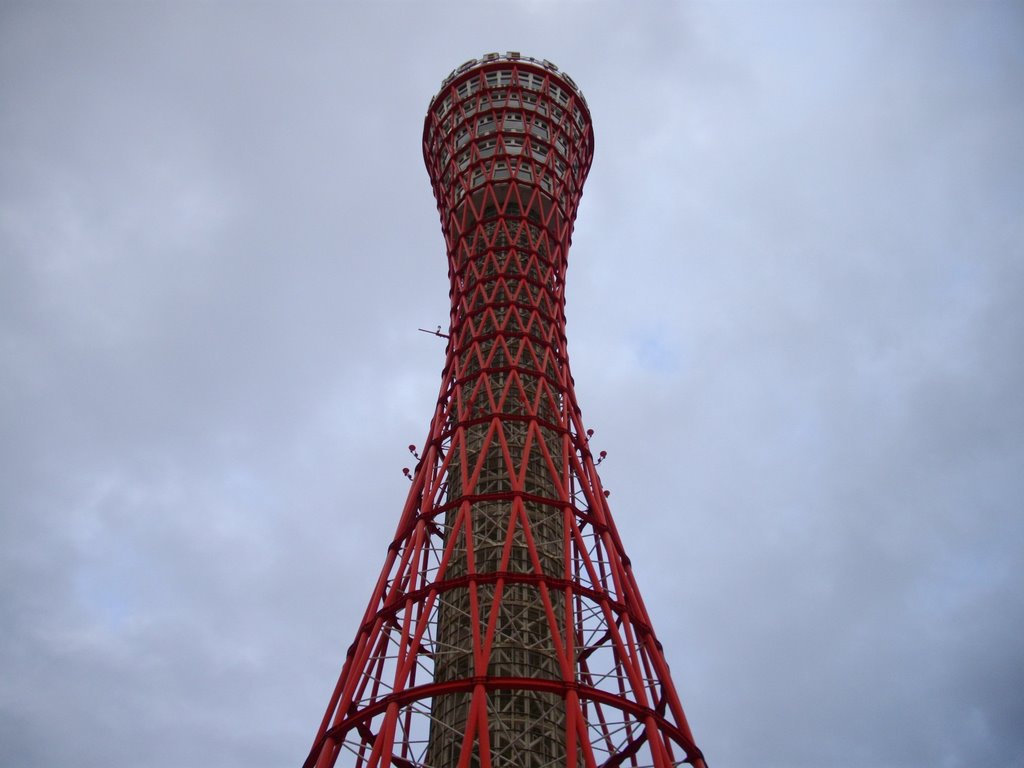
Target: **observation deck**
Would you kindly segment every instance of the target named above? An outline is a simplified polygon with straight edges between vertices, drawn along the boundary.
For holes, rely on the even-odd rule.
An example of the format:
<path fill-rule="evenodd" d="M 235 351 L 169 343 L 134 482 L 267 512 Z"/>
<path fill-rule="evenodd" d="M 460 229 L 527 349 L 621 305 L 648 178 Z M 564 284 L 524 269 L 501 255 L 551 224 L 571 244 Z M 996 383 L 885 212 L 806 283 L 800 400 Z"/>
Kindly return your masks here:
<path fill-rule="evenodd" d="M 484 192 L 491 187 L 497 200 L 505 199 L 509 182 L 514 182 L 521 210 L 532 210 L 541 218 L 547 218 L 553 206 L 557 214 L 556 226 L 573 221 L 593 155 L 594 137 L 589 108 L 582 93 L 572 78 L 550 62 L 510 52 L 503 55 L 492 53 L 467 61 L 450 73 L 430 103 L 424 126 L 423 153 L 447 235 L 447 217 L 458 213 L 477 220 L 486 204 Z M 469 210 L 458 211 L 467 197 L 474 203 Z"/>

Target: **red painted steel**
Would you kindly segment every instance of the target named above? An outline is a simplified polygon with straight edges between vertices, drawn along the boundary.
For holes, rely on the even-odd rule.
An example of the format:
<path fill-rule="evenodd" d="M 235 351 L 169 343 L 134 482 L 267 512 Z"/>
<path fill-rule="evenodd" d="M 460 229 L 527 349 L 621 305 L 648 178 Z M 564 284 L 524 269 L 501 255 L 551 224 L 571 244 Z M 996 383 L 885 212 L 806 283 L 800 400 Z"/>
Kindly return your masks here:
<path fill-rule="evenodd" d="M 441 217 L 451 280 L 451 318 L 442 383 L 429 432 L 393 542 L 304 768 L 341 765 L 359 768 L 483 768 L 676 766 L 687 763 L 704 768 L 608 507 L 576 401 L 565 348 L 564 285 L 573 223 L 594 147 L 588 106 L 573 82 L 552 64 L 519 56 L 490 54 L 453 71 L 431 103 L 424 127 L 424 154 Z"/>

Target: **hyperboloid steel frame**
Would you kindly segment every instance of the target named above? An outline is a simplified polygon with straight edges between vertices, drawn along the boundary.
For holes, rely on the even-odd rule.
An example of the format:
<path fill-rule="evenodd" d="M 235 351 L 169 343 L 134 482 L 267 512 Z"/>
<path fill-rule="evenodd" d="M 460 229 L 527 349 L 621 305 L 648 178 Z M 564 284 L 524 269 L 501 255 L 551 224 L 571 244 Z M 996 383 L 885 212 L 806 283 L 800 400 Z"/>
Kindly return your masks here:
<path fill-rule="evenodd" d="M 593 153 L 593 133 L 588 106 L 572 80 L 552 64 L 511 53 L 471 60 L 452 73 L 432 101 L 425 121 L 423 147 L 447 246 L 451 292 L 449 341 L 436 408 L 398 528 L 305 767 L 402 768 L 584 768 L 704 766 L 609 510 L 574 391 L 566 351 L 564 304 L 567 257 L 576 212 Z"/>

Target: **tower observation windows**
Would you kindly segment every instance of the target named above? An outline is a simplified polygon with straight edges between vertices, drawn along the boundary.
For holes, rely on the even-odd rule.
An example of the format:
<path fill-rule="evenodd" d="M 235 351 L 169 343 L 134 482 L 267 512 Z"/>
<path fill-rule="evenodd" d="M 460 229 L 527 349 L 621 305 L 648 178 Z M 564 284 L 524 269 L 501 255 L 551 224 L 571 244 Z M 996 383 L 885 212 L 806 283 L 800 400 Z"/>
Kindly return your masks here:
<path fill-rule="evenodd" d="M 564 90 L 554 83 L 549 83 L 549 92 L 553 98 L 563 105 L 567 105 L 569 101 L 568 95 Z"/>
<path fill-rule="evenodd" d="M 520 71 L 518 74 L 518 82 L 521 87 L 538 91 L 542 90 L 544 79 L 541 75 L 532 72 Z"/>
<path fill-rule="evenodd" d="M 503 122 L 505 130 L 517 132 L 521 132 L 524 130 L 523 117 L 522 113 L 514 112 L 506 112 L 504 116 L 504 120 Z"/>
<path fill-rule="evenodd" d="M 485 77 L 487 84 L 492 87 L 497 86 L 506 86 L 511 85 L 512 79 L 512 74 L 510 70 L 500 70 L 488 72 Z"/>
<path fill-rule="evenodd" d="M 482 141 L 478 144 L 479 152 L 481 158 L 493 156 L 497 145 L 497 138 L 493 138 Z"/>
<path fill-rule="evenodd" d="M 538 99 L 538 97 L 535 93 L 523 92 L 522 95 L 522 101 L 525 108 L 533 112 L 540 114 L 547 115 L 547 107 L 545 102 Z"/>

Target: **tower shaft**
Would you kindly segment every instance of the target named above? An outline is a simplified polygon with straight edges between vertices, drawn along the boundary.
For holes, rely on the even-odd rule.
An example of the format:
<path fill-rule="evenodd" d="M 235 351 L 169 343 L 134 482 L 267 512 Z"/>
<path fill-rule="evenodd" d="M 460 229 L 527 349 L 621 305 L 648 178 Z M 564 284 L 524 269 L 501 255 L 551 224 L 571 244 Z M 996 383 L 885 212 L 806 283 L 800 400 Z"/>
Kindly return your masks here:
<path fill-rule="evenodd" d="M 471 394 L 464 408 L 448 412 L 447 434 L 464 433 L 466 466 L 462 455 L 454 455 L 448 472 L 446 534 L 457 538 L 448 577 L 466 574 L 507 574 L 500 587 L 500 607 L 496 610 L 497 582 L 476 584 L 476 601 L 481 616 L 495 615 L 487 667 L 475 665 L 470 585 L 451 588 L 440 597 L 437 636 L 441 650 L 435 661 L 435 681 L 450 681 L 478 676 L 559 680 L 561 676 L 551 628 L 536 581 L 515 581 L 522 574 L 538 574 L 548 579 L 563 579 L 564 506 L 538 443 L 561 461 L 563 435 L 559 424 L 566 372 L 557 318 L 549 314 L 561 305 L 550 239 L 539 223 L 539 214 L 519 205 L 525 190 L 512 183 L 494 189 L 495 200 L 484 206 L 481 220 L 451 248 L 453 313 L 452 332 L 454 375 Z M 487 700 L 492 765 L 513 768 L 564 764 L 564 706 L 556 693 L 517 688 L 490 691 Z M 428 764 L 457 766 L 470 693 L 434 698 L 434 715 L 439 725 L 431 729 Z M 472 558 L 463 535 L 453 532 L 460 511 L 472 530 Z M 557 600 L 551 604 L 559 637 L 565 634 L 565 606 Z M 525 516 L 528 526 L 509 529 L 515 515 Z M 472 206 L 473 196 L 466 196 L 460 206 Z M 456 217 L 477 218 L 456 209 Z M 533 548 L 527 543 L 526 530 L 532 534 Z"/>
<path fill-rule="evenodd" d="M 305 767 L 343 765 L 359 768 L 544 768 L 550 766 L 673 766 L 685 763 L 703 767 L 607 506 L 576 400 L 566 352 L 564 287 L 573 222 L 594 150 L 588 105 L 570 78 L 548 62 L 491 54 L 453 71 L 431 103 L 424 127 L 424 155 L 442 220 L 451 284 L 450 333 L 438 402 L 395 538 Z"/>

